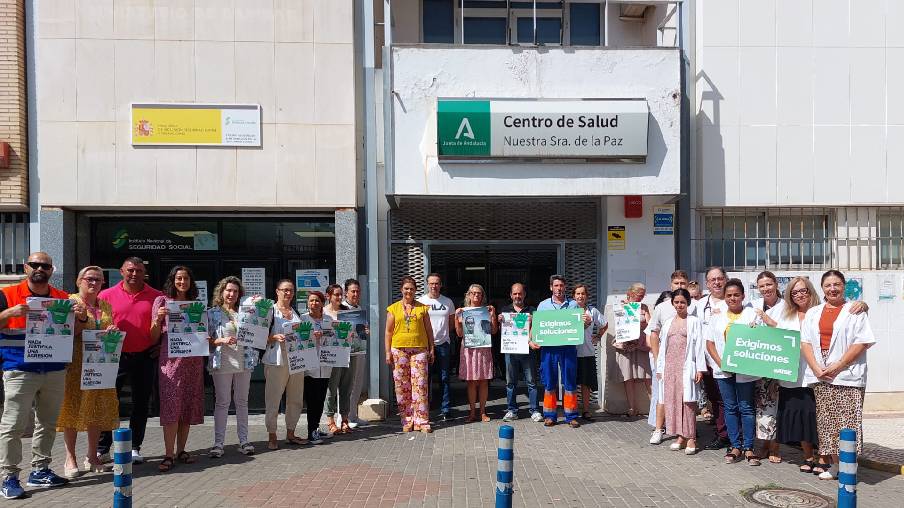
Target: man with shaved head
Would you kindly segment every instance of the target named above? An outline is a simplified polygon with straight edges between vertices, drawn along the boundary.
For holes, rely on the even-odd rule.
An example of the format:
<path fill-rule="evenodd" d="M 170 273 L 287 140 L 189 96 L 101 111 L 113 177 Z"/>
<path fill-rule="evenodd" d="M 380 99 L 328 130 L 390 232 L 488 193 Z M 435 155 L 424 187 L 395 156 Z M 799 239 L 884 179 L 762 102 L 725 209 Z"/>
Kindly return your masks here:
<path fill-rule="evenodd" d="M 518 418 L 517 389 L 518 384 L 522 376 L 527 386 L 528 403 L 532 421 L 543 422 L 543 416 L 539 409 L 539 396 L 535 378 L 536 366 L 533 354 L 519 354 L 505 353 L 507 404 L 507 412 L 502 420 L 509 422 Z M 501 313 L 496 316 L 500 325 L 504 322 L 503 313 L 522 313 L 531 314 L 535 309 L 525 303 L 526 290 L 523 284 L 517 282 L 511 286 L 510 294 L 511 304 L 501 309 Z"/>

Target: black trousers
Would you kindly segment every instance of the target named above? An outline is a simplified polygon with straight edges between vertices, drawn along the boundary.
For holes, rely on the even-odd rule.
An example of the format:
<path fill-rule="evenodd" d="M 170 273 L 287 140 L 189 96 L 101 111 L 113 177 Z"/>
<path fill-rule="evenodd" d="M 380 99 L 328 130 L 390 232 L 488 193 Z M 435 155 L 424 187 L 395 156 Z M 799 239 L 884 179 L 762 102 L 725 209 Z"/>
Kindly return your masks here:
<path fill-rule="evenodd" d="M 121 354 L 116 384 L 117 395 L 121 402 L 121 390 L 126 381 L 130 384 L 132 408 L 129 425 L 132 432 L 132 449 L 140 450 L 145 434 L 149 410 L 149 404 L 157 371 L 158 359 L 150 357 L 150 350 L 142 352 Z M 112 443 L 112 432 L 106 431 L 101 433 L 98 445 L 98 453 L 102 454 L 109 453 Z"/>
<path fill-rule="evenodd" d="M 310 438 L 313 431 L 319 428 L 321 417 L 323 413 L 326 396 L 330 378 L 314 378 L 306 375 L 303 393 L 306 409 L 306 414 L 308 438 Z"/>

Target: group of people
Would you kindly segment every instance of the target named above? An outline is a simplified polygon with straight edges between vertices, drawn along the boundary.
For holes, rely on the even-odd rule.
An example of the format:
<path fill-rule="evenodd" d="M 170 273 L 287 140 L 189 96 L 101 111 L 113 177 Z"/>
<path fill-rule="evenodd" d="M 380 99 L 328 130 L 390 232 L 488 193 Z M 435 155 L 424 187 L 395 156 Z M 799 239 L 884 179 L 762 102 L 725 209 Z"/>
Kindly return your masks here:
<path fill-rule="evenodd" d="M 726 449 L 725 462 L 781 462 L 779 443 L 800 444 L 805 458 L 799 470 L 826 479 L 837 478 L 839 429 L 849 427 L 858 430 L 858 452 L 862 443 L 862 411 L 867 369 L 865 351 L 876 342 L 863 303 L 845 301 L 845 275 L 831 269 L 821 277 L 822 302 L 809 278 L 795 277 L 781 295 L 776 277 L 769 271 L 757 275 L 758 299 L 746 299 L 744 284 L 715 266 L 706 272 L 707 295 L 696 297 L 687 289 L 691 281 L 681 269 L 672 274 L 670 291 L 664 292 L 652 311 L 641 303 L 641 334 L 635 339 L 613 343 L 617 368 L 632 416 L 637 414 L 637 385 L 650 391 L 651 444 L 661 444 L 667 432 L 678 437 L 669 447 L 693 455 L 697 450 L 697 413 L 705 396 L 716 424 L 716 439 L 706 449 Z M 33 413 L 35 421 L 28 486 L 57 487 L 87 472 L 109 472 L 112 431 L 119 427 L 119 390 L 127 380 L 131 390 L 132 461 L 139 464 L 155 377 L 159 379 L 160 423 L 166 452 L 158 466 L 160 473 L 196 460 L 185 448 L 191 427 L 204 419 L 204 358 L 168 356 L 167 302 L 197 300 L 199 287 L 188 266 L 173 267 L 160 292 L 145 283 L 145 262 L 132 256 L 121 265 L 122 281 L 103 291 L 104 272 L 98 265 L 81 268 L 76 279 L 77 293 L 71 295 L 48 284 L 54 269 L 50 255 L 37 251 L 27 258 L 24 281 L 0 291 L 0 352 L 3 370 L 4 404 L 0 427 L 1 496 L 12 499 L 25 496 L 19 477 L 22 454 L 21 437 Z M 550 276 L 550 296 L 535 307 L 526 304 L 524 284 L 512 284 L 509 303 L 497 313 L 480 284 L 471 284 L 459 309 L 443 294 L 440 275 L 429 274 L 426 292 L 420 296 L 414 277 L 401 278 L 400 299 L 387 308 L 384 342 L 386 364 L 391 368 L 402 431 L 430 433 L 430 376 L 438 376 L 440 421 L 450 418 L 451 329 L 463 337 L 462 308 L 487 306 L 492 334 L 514 313 L 529 315 L 538 310 L 580 309 L 584 333 L 583 344 L 542 346 L 530 339 L 528 354 L 505 353 L 507 404 L 504 422 L 519 418 L 518 382 L 525 381 L 530 419 L 550 427 L 557 425 L 560 383 L 565 424 L 575 428 L 592 419 L 590 393 L 597 390 L 596 350 L 609 325 L 603 312 L 589 304 L 589 288 L 583 284 L 574 285 L 569 295 L 563 275 Z M 241 279 L 229 275 L 217 283 L 208 312 L 210 354 L 206 361 L 215 389 L 214 435 L 209 457 L 223 456 L 229 403 L 234 402 L 240 454 L 256 452 L 248 437 L 248 397 L 252 371 L 263 362 L 268 449 L 278 449 L 277 418 L 284 398 L 286 445 L 321 444 L 326 437 L 355 430 L 365 365 L 364 356 L 351 355 L 348 367 L 318 367 L 290 374 L 284 324 L 307 322 L 317 343 L 343 310 L 359 309 L 361 288 L 355 279 L 308 294 L 306 313 L 295 310 L 296 287 L 290 279 L 277 282 L 272 323 L 264 352 L 237 344 L 239 304 L 264 297 L 246 294 Z M 729 326 L 772 326 L 801 332 L 800 374 L 795 381 L 777 381 L 724 371 L 722 357 Z M 26 362 L 23 358 L 29 297 L 72 299 L 75 327 L 72 363 Z M 81 390 L 82 334 L 86 329 L 124 332 L 116 389 Z M 469 422 L 492 420 L 486 410 L 489 383 L 494 373 L 492 348 L 461 347 L 457 376 L 468 384 Z M 49 468 L 56 431 L 64 434 L 66 455 L 62 477 Z M 77 432 L 87 432 L 87 453 L 80 465 L 75 450 Z M 630 286 L 625 302 L 642 302 L 646 293 L 642 283 Z M 307 432 L 303 437 L 295 433 L 303 407 L 307 407 Z M 320 432 L 320 420 L 325 413 L 328 431 Z"/>
<path fill-rule="evenodd" d="M 33 413 L 35 422 L 32 440 L 32 467 L 26 486 L 57 487 L 88 472 L 111 472 L 112 431 L 119 427 L 119 391 L 127 381 L 130 388 L 132 445 L 132 463 L 145 462 L 141 454 L 155 379 L 159 379 L 158 391 L 165 452 L 158 471 L 167 472 L 178 463 L 189 464 L 197 460 L 185 449 L 191 426 L 204 423 L 204 357 L 168 357 L 167 302 L 197 300 L 199 288 L 190 268 L 181 265 L 171 269 L 160 292 L 145 283 L 146 264 L 137 257 L 126 258 L 121 268 L 122 281 L 104 290 L 104 271 L 98 265 L 81 268 L 76 279 L 77 293 L 71 295 L 49 284 L 54 268 L 50 255 L 36 251 L 27 258 L 23 282 L 0 291 L 0 352 L 3 369 L 4 403 L 0 427 L 0 467 L 4 476 L 0 495 L 9 499 L 26 496 L 19 478 L 22 450 L 21 439 Z M 277 418 L 285 395 L 285 442 L 290 445 L 319 444 L 336 433 L 350 433 L 358 425 L 357 404 L 363 385 L 363 359 L 352 355 L 348 367 L 321 367 L 289 374 L 284 323 L 310 321 L 317 341 L 342 310 L 359 309 L 361 285 L 354 279 L 327 288 L 326 295 L 316 291 L 309 294 L 306 313 L 300 315 L 293 306 L 297 288 L 288 278 L 277 282 L 274 314 L 266 348 L 263 352 L 237 344 L 238 310 L 243 299 L 253 302 L 262 295 L 246 296 L 241 280 L 231 275 L 217 282 L 208 313 L 210 354 L 206 361 L 215 388 L 214 437 L 208 456 L 216 458 L 223 456 L 228 411 L 231 401 L 235 406 L 240 453 L 248 455 L 256 451 L 248 438 L 248 397 L 252 372 L 260 361 L 264 364 L 266 420 L 269 449 L 278 449 Z M 71 299 L 75 325 L 71 363 L 25 362 L 24 357 L 28 297 Z M 124 337 L 115 388 L 86 390 L 81 389 L 82 337 L 84 330 L 123 331 Z M 56 432 L 63 432 L 66 454 L 62 476 L 49 468 Z M 87 432 L 87 455 L 80 465 L 75 449 L 78 432 Z M 307 432 L 304 438 L 294 433 L 304 405 L 307 409 Z M 319 431 L 325 405 L 328 431 Z"/>
<path fill-rule="evenodd" d="M 780 295 L 777 276 L 766 270 L 755 278 L 760 298 L 747 299 L 743 281 L 727 278 L 724 269 L 715 266 L 706 272 L 707 295 L 695 300 L 687 290 L 688 274 L 679 270 L 671 275 L 671 289 L 655 307 L 648 332 L 655 377 L 650 419 L 655 427 L 649 443 L 660 444 L 667 432 L 678 437 L 669 447 L 692 455 L 697 452 L 696 416 L 703 394 L 711 405 L 716 427 L 716 438 L 704 448 L 715 450 L 726 448 L 725 462 L 730 464 L 743 460 L 756 467 L 764 461 L 782 463 L 779 443 L 800 445 L 804 457 L 799 471 L 816 474 L 822 479 L 837 479 L 840 429 L 851 428 L 857 430 L 859 454 L 862 444 L 862 413 L 867 371 L 866 350 L 876 342 L 867 314 L 868 306 L 861 301 L 845 301 L 845 276 L 837 270 L 829 270 L 821 276 L 822 301 L 811 281 L 805 277 L 793 277 Z M 723 356 L 728 330 L 731 325 L 773 327 L 800 332 L 800 362 L 797 380 L 785 381 L 733 373 L 723 369 Z"/>

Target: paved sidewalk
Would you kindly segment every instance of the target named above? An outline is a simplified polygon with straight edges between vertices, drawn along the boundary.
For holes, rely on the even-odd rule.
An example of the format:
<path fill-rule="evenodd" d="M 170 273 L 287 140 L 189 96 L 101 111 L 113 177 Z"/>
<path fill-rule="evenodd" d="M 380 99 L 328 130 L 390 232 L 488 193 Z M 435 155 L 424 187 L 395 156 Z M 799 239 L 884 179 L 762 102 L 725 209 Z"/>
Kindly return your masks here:
<path fill-rule="evenodd" d="M 494 505 L 497 435 L 504 407 L 500 399 L 490 409 L 496 418 L 490 423 L 464 424 L 463 417 L 437 429 L 432 435 L 400 433 L 398 422 L 373 425 L 347 436 L 334 438 L 322 445 L 266 451 L 266 434 L 261 417 L 252 417 L 251 436 L 259 453 L 246 458 L 229 445 L 222 459 L 208 459 L 205 454 L 212 440 L 212 417 L 192 430 L 188 448 L 199 457 L 197 464 L 179 465 L 168 474 L 156 473 L 162 450 L 162 434 L 156 420 L 151 420 L 143 452 L 151 461 L 134 469 L 134 506 L 186 507 L 292 506 L 331 507 L 473 507 Z M 784 449 L 785 464 L 751 467 L 743 463 L 723 465 L 721 452 L 702 452 L 692 458 L 668 449 L 669 440 L 659 446 L 648 445 L 649 429 L 645 421 L 602 417 L 575 430 L 563 425 L 548 429 L 524 417 L 512 423 L 515 430 L 515 507 L 551 506 L 572 507 L 748 506 L 739 493 L 754 486 L 779 485 L 834 497 L 838 484 L 800 473 L 794 463 L 800 457 L 793 449 Z M 5 503 L 9 506 L 64 506 L 68 508 L 109 506 L 112 498 L 111 474 L 84 476 L 65 488 L 50 490 L 29 489 L 31 499 Z M 858 491 L 861 507 L 900 507 L 904 494 L 904 476 L 861 468 Z M 62 442 L 58 438 L 52 467 L 62 471 Z M 708 442 L 712 428 L 701 423 L 701 442 Z M 228 430 L 229 443 L 235 445 L 235 427 Z M 81 434 L 79 452 L 83 453 L 85 436 Z"/>
<path fill-rule="evenodd" d="M 863 466 L 896 474 L 904 475 L 904 413 L 875 413 L 864 415 L 863 423 L 864 429 L 864 441 L 863 452 L 858 461 Z"/>

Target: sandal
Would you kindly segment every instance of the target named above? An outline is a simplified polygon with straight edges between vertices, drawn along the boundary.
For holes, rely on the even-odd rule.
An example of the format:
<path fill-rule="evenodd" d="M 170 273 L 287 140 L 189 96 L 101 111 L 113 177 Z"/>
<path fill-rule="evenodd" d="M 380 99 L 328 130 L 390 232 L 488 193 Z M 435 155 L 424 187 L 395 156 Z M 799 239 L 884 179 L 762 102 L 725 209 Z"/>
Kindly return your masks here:
<path fill-rule="evenodd" d="M 411 432 L 413 428 L 413 425 L 411 424 L 406 424 L 402 426 L 402 432 L 405 433 Z"/>
<path fill-rule="evenodd" d="M 432 433 L 432 429 L 429 424 L 423 424 L 421 425 L 415 425 L 414 427 L 414 431 L 418 431 L 424 433 L 428 433 L 426 434 Z"/>
<path fill-rule="evenodd" d="M 196 459 L 189 454 L 187 451 L 182 451 L 177 454 L 176 458 L 179 462 L 183 464 L 191 464 L 196 462 Z"/>
<path fill-rule="evenodd" d="M 820 463 L 815 463 L 810 472 L 815 475 L 819 475 L 829 470 L 830 468 L 830 464 Z"/>
<path fill-rule="evenodd" d="M 591 413 L 585 411 L 580 417 L 586 421 L 593 421 L 593 417 Z M 634 415 L 631 414 L 632 411 L 633 413 L 633 409 L 626 414 L 630 417 Z"/>
<path fill-rule="evenodd" d="M 760 466 L 761 462 L 755 453 L 751 450 L 747 450 L 745 453 L 745 458 L 749 466 Z"/>
<path fill-rule="evenodd" d="M 340 434 L 341 432 L 340 428 L 334 423 L 336 422 L 330 422 L 328 425 L 328 429 L 329 433 L 334 434 Z"/>
<path fill-rule="evenodd" d="M 544 421 L 544 426 L 549 427 L 553 427 L 556 423 L 553 419 L 549 418 L 545 418 Z"/>
<path fill-rule="evenodd" d="M 489 422 L 491 421 L 491 417 L 484 413 L 485 414 L 481 414 L 481 421 L 484 422 Z"/>
<path fill-rule="evenodd" d="M 783 462 L 783 461 L 782 457 L 772 454 L 771 453 L 768 457 L 768 461 L 773 464 L 779 464 Z"/>
<path fill-rule="evenodd" d="M 341 425 L 341 433 L 345 434 L 353 432 L 353 431 L 346 421 L 343 421 Z"/>
<path fill-rule="evenodd" d="M 158 471 L 162 473 L 170 471 L 175 465 L 173 457 L 165 456 L 158 466 Z"/>
<path fill-rule="evenodd" d="M 569 426 L 573 428 L 578 428 L 581 426 L 580 421 L 579 423 L 576 419 L 569 422 L 568 421 Z"/>
<path fill-rule="evenodd" d="M 290 436 L 292 437 L 287 436 L 285 440 L 288 444 L 295 445 L 304 445 L 308 444 L 308 440 L 297 436 Z"/>
<path fill-rule="evenodd" d="M 732 464 L 737 462 L 741 459 L 742 455 L 740 450 L 736 448 L 732 448 L 724 457 L 725 464 Z"/>
<path fill-rule="evenodd" d="M 477 420 L 476 415 L 474 411 L 471 411 L 466 419 L 466 422 L 469 423 L 475 422 Z"/>
<path fill-rule="evenodd" d="M 816 467 L 816 463 L 812 460 L 805 460 L 799 467 L 799 471 L 803 473 L 812 474 L 814 467 Z"/>

